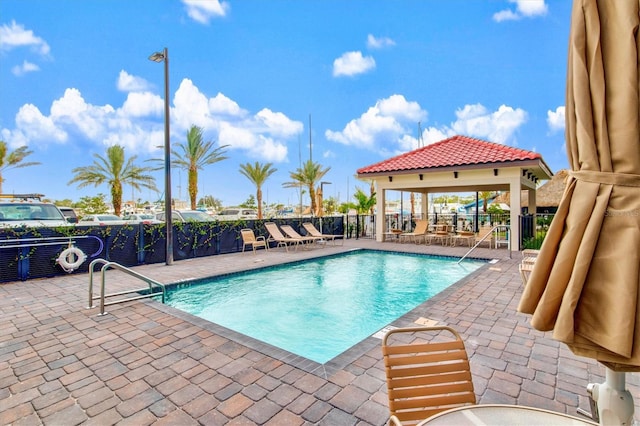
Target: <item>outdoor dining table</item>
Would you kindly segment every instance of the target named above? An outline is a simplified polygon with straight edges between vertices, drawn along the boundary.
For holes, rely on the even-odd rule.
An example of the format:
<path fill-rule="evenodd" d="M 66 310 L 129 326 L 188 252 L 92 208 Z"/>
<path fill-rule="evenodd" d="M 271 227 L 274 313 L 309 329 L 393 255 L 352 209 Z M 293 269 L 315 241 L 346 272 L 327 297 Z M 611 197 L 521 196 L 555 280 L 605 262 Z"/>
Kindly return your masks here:
<path fill-rule="evenodd" d="M 578 426 L 599 424 L 585 418 L 574 417 L 566 414 L 532 407 L 501 404 L 481 404 L 461 407 L 441 412 L 420 422 L 417 426 L 460 425 L 458 426 L 473 425 L 515 425 L 544 426 L 553 425 L 557 426 L 568 425 Z"/>

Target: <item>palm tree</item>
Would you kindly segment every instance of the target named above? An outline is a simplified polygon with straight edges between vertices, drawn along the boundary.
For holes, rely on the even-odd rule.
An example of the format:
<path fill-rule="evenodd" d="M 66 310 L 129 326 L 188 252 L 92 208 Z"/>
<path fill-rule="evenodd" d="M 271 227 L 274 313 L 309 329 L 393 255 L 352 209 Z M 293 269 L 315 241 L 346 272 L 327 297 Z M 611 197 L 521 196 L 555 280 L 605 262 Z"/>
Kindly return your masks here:
<path fill-rule="evenodd" d="M 364 214 L 368 212 L 373 215 L 373 210 L 376 204 L 376 193 L 374 192 L 369 196 L 360 188 L 356 187 L 356 191 L 354 197 L 357 202 L 355 205 L 356 211 L 360 214 Z"/>
<path fill-rule="evenodd" d="M 120 216 L 122 201 L 123 185 L 129 185 L 138 190 L 142 187 L 157 191 L 152 175 L 145 174 L 153 170 L 152 168 L 135 166 L 134 162 L 137 156 L 133 156 L 127 160 L 125 157 L 124 148 L 118 144 L 107 148 L 107 153 L 106 157 L 96 154 L 93 156 L 97 159 L 92 165 L 74 168 L 72 171 L 75 175 L 69 183 L 79 183 L 78 188 L 85 187 L 91 185 L 97 186 L 105 183 L 109 184 L 112 202 L 115 214 Z"/>
<path fill-rule="evenodd" d="M 174 158 L 171 163 L 177 167 L 188 171 L 188 191 L 191 205 L 191 209 L 196 209 L 197 201 L 198 170 L 203 169 L 203 166 L 212 164 L 229 158 L 223 155 L 227 151 L 223 150 L 229 145 L 220 146 L 214 149 L 214 141 L 203 141 L 203 128 L 192 125 L 187 133 L 187 139 L 186 143 L 176 145 L 182 150 L 179 152 L 173 149 L 171 151 Z"/>
<path fill-rule="evenodd" d="M 315 189 L 316 183 L 322 179 L 330 169 L 330 167 L 323 169 L 321 164 L 308 160 L 303 165 L 303 166 L 290 173 L 291 182 L 284 183 L 283 186 L 287 188 L 296 187 L 296 188 L 306 186 L 308 189 L 311 202 L 311 212 L 316 212 L 316 202 Z"/>
<path fill-rule="evenodd" d="M 485 192 L 480 192 L 479 194 L 483 201 L 483 213 L 486 214 L 487 212 L 487 206 L 489 199 L 493 196 L 493 192 L 491 191 L 483 191 Z"/>
<path fill-rule="evenodd" d="M 263 219 L 262 206 L 262 186 L 269 176 L 270 176 L 278 170 L 273 168 L 271 163 L 261 164 L 257 162 L 253 165 L 249 163 L 240 165 L 240 173 L 249 179 L 256 187 L 256 196 L 258 207 L 258 219 Z"/>
<path fill-rule="evenodd" d="M 3 174 L 4 171 L 12 168 L 19 168 L 42 164 L 38 162 L 24 162 L 25 157 L 30 155 L 34 152 L 30 150 L 29 151 L 27 146 L 22 146 L 9 153 L 7 145 L 4 141 L 0 141 L 0 195 L 2 192 L 2 185 L 4 181 Z"/>

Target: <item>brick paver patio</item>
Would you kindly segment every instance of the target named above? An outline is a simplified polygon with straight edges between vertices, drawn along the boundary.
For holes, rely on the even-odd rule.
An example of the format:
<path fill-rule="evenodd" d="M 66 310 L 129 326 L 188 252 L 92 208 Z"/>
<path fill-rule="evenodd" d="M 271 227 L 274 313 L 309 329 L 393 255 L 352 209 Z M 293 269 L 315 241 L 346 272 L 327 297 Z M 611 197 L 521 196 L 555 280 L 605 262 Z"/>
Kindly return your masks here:
<path fill-rule="evenodd" d="M 206 425 L 231 424 L 290 425 L 383 425 L 388 417 L 384 371 L 378 338 L 372 336 L 324 366 L 294 356 L 151 300 L 138 300 L 108 307 L 108 315 L 98 316 L 98 308 L 88 309 L 88 274 L 77 274 L 59 277 L 0 284 L 0 424 L 22 425 L 112 425 Z M 391 324 L 398 326 L 409 326 L 422 317 L 455 327 L 465 340 L 470 357 L 478 403 L 503 403 L 527 405 L 576 415 L 576 408 L 589 409 L 586 387 L 589 382 L 603 382 L 604 368 L 594 361 L 577 357 L 546 334 L 530 329 L 527 316 L 515 312 L 522 286 L 517 270 L 518 256 L 510 260 L 505 250 L 478 249 L 473 256 L 497 259 Z M 282 249 L 266 252 L 224 255 L 177 262 L 171 266 L 161 264 L 136 267 L 136 271 L 165 283 L 260 267 L 361 247 L 435 253 L 461 256 L 467 249 L 356 240 L 349 240 L 342 246 L 286 253 Z M 140 283 L 116 271 L 108 272 L 108 291 L 140 287 Z M 626 380 L 638 407 L 640 396 L 637 377 L 629 373 Z"/>

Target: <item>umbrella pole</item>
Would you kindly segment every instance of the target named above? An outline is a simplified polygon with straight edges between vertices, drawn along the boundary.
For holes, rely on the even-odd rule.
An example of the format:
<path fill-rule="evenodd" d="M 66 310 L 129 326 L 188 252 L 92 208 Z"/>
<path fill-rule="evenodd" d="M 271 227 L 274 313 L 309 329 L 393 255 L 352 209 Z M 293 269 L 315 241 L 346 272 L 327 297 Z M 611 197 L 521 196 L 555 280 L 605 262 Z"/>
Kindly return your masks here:
<path fill-rule="evenodd" d="M 631 393 L 626 389 L 625 372 L 617 372 L 607 367 L 606 369 L 605 382 L 600 384 L 589 384 L 588 391 L 596 406 L 600 424 L 603 425 L 623 425 L 627 426 L 632 424 L 634 413 L 634 403 Z"/>

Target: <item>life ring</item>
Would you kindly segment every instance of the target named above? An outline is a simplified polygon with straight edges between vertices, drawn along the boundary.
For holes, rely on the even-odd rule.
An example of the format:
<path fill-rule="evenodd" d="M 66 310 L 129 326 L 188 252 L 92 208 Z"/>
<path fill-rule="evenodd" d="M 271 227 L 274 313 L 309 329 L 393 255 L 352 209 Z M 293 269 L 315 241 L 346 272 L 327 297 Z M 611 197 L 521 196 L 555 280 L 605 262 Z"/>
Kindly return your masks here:
<path fill-rule="evenodd" d="M 85 253 L 80 249 L 76 247 L 69 247 L 62 251 L 56 261 L 66 272 L 71 272 L 76 269 L 80 267 L 87 257 Z"/>

